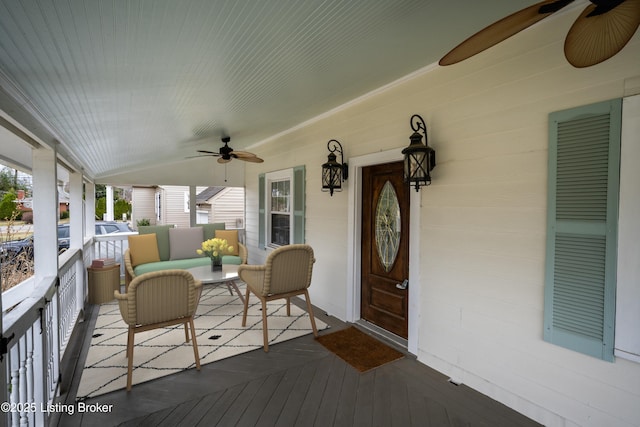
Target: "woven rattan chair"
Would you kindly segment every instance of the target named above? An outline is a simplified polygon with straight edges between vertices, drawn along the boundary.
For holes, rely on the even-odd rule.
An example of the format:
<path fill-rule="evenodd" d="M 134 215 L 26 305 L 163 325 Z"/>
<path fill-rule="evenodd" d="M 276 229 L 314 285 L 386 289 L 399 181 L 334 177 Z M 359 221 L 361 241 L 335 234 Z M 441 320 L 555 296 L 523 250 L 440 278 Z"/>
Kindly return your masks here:
<path fill-rule="evenodd" d="M 196 366 L 200 370 L 200 362 L 193 319 L 197 308 L 202 288 L 202 284 L 194 279 L 190 273 L 184 270 L 166 270 L 143 274 L 134 278 L 128 287 L 126 295 L 115 290 L 114 295 L 118 302 L 122 318 L 128 326 L 127 353 L 128 362 L 127 383 L 127 390 L 131 390 L 133 359 L 134 337 L 136 333 L 178 324 L 185 324 L 185 340 L 189 343 L 189 332 L 187 324 L 190 328 Z"/>
<path fill-rule="evenodd" d="M 250 292 L 254 293 L 261 301 L 262 309 L 264 351 L 268 353 L 268 334 L 266 301 L 285 298 L 287 302 L 287 315 L 290 316 L 290 297 L 304 294 L 314 336 L 318 335 L 309 295 L 307 290 L 311 283 L 313 265 L 315 261 L 313 249 L 308 245 L 294 244 L 281 247 L 273 251 L 268 257 L 264 265 L 239 265 L 238 270 L 238 275 L 246 284 L 246 293 L 243 316 L 242 326 L 246 326 L 246 322 Z"/>

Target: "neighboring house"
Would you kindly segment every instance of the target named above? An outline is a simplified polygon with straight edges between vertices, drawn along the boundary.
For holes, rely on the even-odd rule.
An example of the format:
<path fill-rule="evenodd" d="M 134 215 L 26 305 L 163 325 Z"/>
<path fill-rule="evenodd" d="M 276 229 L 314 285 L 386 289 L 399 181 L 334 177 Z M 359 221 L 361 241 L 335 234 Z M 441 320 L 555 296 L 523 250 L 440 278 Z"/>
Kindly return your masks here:
<path fill-rule="evenodd" d="M 26 197 L 26 194 L 24 190 L 17 190 L 17 197 L 15 201 L 17 209 L 23 212 L 33 212 L 33 197 Z M 69 193 L 65 190 L 63 185 L 59 183 L 58 188 L 59 213 L 67 212 L 69 209 Z"/>
<path fill-rule="evenodd" d="M 240 187 L 217 187 L 209 187 L 197 195 L 198 218 L 197 223 L 225 223 L 227 229 L 237 228 L 241 229 L 244 228 L 244 188 Z"/>
<path fill-rule="evenodd" d="M 149 219 L 151 224 L 172 224 L 178 227 L 190 227 L 189 187 L 183 186 L 165 186 L 134 186 L 132 192 L 132 224 L 136 224 L 140 219 Z M 227 187 L 196 187 L 196 203 L 197 207 L 196 223 L 202 223 L 225 222 L 227 228 L 242 228 L 244 220 L 244 189 Z"/>

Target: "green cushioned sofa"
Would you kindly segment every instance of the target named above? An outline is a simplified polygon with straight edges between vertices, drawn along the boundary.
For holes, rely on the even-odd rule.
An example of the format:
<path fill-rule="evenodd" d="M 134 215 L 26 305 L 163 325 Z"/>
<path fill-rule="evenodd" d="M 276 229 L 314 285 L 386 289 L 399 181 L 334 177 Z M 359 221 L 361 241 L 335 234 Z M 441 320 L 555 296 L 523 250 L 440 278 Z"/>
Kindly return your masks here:
<path fill-rule="evenodd" d="M 125 274 L 125 282 L 127 286 L 133 278 L 139 275 L 150 272 L 171 269 L 186 269 L 201 266 L 210 265 L 210 259 L 205 256 L 198 256 L 194 249 L 183 249 L 181 254 L 176 247 L 180 241 L 177 236 L 178 231 L 170 231 L 173 229 L 192 236 L 189 240 L 193 240 L 193 232 L 199 236 L 199 231 L 193 230 L 202 228 L 201 242 L 215 237 L 215 230 L 225 230 L 225 223 L 216 223 L 212 224 L 204 224 L 186 229 L 174 229 L 173 225 L 139 226 L 138 230 L 139 234 L 156 234 L 159 261 L 142 263 L 137 265 L 133 264 L 130 248 L 124 252 Z M 226 255 L 222 257 L 222 264 L 247 264 L 247 251 L 245 246 L 238 242 L 238 255 Z M 170 247 L 173 240 L 174 248 Z"/>

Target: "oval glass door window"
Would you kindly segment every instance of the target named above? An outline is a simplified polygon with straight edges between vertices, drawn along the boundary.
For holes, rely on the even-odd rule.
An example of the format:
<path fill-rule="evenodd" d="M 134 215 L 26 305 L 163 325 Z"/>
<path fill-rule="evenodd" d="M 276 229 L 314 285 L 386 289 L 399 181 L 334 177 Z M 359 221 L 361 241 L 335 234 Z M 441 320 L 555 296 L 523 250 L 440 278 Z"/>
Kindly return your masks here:
<path fill-rule="evenodd" d="M 375 238 L 378 257 L 385 271 L 388 272 L 392 269 L 398 253 L 401 233 L 401 227 L 400 208 L 396 192 L 390 181 L 387 181 L 384 185 L 378 199 L 375 215 Z"/>

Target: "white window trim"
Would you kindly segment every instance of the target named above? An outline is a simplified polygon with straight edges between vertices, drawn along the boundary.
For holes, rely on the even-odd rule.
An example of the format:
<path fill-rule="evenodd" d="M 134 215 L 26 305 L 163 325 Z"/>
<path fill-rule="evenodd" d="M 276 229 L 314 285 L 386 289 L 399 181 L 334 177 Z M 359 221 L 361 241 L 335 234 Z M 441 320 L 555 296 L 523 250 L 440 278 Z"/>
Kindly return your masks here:
<path fill-rule="evenodd" d="M 288 245 L 292 243 L 294 236 L 294 213 L 293 209 L 294 203 L 294 189 L 293 185 L 294 173 L 293 168 L 283 170 L 265 173 L 265 230 L 265 246 L 269 248 L 277 248 L 281 246 L 271 242 L 271 237 L 272 223 L 271 219 L 272 215 L 271 206 L 271 184 L 274 182 L 285 181 L 289 181 L 290 185 L 290 193 L 289 213 L 290 220 L 289 241 Z"/>
<path fill-rule="evenodd" d="M 622 121 L 620 179 L 620 195 L 618 233 L 618 252 L 616 302 L 616 319 L 614 355 L 640 364 L 640 336 L 637 332 L 637 326 L 640 319 L 640 268 L 637 261 L 640 250 L 638 246 L 640 235 L 640 224 L 637 220 L 637 214 L 640 203 L 640 191 L 637 184 L 640 173 L 636 166 L 640 156 L 640 149 L 637 144 L 637 137 L 640 126 L 638 119 L 640 115 L 640 95 L 623 98 Z"/>

